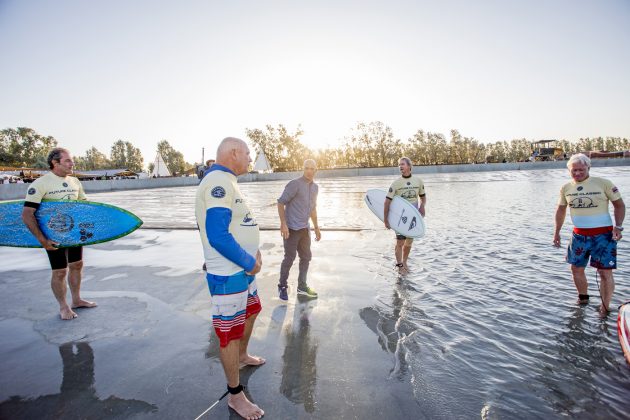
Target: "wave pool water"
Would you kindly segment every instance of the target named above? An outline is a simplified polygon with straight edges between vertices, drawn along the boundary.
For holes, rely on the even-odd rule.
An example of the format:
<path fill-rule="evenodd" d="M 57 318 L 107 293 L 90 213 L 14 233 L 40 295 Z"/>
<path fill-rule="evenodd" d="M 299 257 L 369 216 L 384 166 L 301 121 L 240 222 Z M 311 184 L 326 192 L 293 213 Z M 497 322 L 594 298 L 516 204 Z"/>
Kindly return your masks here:
<path fill-rule="evenodd" d="M 599 297 L 592 268 L 587 271 L 592 299 L 588 306 L 576 306 L 576 294 L 564 256 L 570 232 L 570 217 L 562 232 L 563 246 L 560 250 L 551 246 L 554 214 L 560 186 L 569 180 L 567 170 L 548 170 L 424 175 L 427 192 L 427 235 L 415 243 L 410 258 L 411 274 L 400 278 L 393 270 L 393 233 L 387 232 L 363 204 L 363 194 L 369 188 L 386 188 L 396 177 L 366 177 L 317 180 L 320 186 L 318 213 L 323 229 L 364 229 L 370 246 L 360 248 L 356 256 L 366 261 L 361 278 L 371 282 L 374 292 L 373 303 L 360 310 L 359 315 L 391 362 L 390 380 L 406 383 L 412 388 L 421 418 L 627 418 L 630 407 L 630 370 L 621 353 L 616 330 L 616 309 L 606 318 L 598 314 Z M 194 187 L 92 194 L 89 199 L 114 204 L 129 209 L 143 219 L 146 227 L 194 228 Z M 278 228 L 276 201 L 284 186 L 284 182 L 241 183 L 242 190 L 262 227 Z M 620 243 L 613 309 L 630 298 L 630 251 L 628 235 Z M 630 194 L 630 167 L 592 169 L 591 176 L 604 176 L 614 181 L 628 202 Z"/>

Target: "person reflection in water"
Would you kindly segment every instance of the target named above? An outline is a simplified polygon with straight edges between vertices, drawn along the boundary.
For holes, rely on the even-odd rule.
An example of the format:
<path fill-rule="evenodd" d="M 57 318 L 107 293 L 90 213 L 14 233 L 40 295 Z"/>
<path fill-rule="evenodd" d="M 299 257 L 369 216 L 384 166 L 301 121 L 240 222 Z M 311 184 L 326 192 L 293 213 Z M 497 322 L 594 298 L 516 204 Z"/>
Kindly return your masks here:
<path fill-rule="evenodd" d="M 13 396 L 8 400 L 0 404 L 0 418 L 26 418 L 31 419 L 54 418 L 128 418 L 140 413 L 157 412 L 156 406 L 143 401 L 131 399 L 121 399 L 111 395 L 106 400 L 100 400 L 96 393 L 94 385 L 94 353 L 88 342 L 68 342 L 58 347 L 63 363 L 63 378 L 59 394 L 41 396 L 35 399 L 25 397 Z"/>
<path fill-rule="evenodd" d="M 313 342 L 310 335 L 309 315 L 315 303 L 307 298 L 298 296 L 299 300 L 306 303 L 296 306 L 293 324 L 287 328 L 285 350 L 283 356 L 284 363 L 280 388 L 280 392 L 291 401 L 298 404 L 303 404 L 306 412 L 313 413 L 315 409 L 315 390 L 317 379 L 316 358 L 318 346 L 317 342 Z"/>

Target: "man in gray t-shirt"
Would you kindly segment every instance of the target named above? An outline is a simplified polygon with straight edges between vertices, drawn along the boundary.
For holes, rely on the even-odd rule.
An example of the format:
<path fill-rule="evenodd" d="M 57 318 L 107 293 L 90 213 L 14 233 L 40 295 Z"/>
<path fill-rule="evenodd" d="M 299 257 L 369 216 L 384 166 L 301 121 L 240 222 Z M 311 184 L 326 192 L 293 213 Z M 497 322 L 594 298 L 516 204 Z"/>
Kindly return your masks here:
<path fill-rule="evenodd" d="M 317 298 L 317 293 L 307 285 L 306 277 L 310 261 L 312 256 L 310 248 L 311 243 L 309 217 L 313 222 L 316 242 L 321 239 L 321 233 L 318 224 L 316 206 L 317 202 L 318 186 L 313 182 L 317 168 L 314 160 L 309 159 L 304 162 L 304 173 L 302 177 L 293 180 L 288 183 L 278 201 L 278 211 L 280 219 L 280 228 L 284 246 L 284 257 L 281 267 L 278 288 L 280 299 L 286 301 L 288 297 L 287 289 L 288 285 L 287 281 L 291 267 L 297 254 L 299 257 L 299 272 L 297 293 L 313 298 Z"/>

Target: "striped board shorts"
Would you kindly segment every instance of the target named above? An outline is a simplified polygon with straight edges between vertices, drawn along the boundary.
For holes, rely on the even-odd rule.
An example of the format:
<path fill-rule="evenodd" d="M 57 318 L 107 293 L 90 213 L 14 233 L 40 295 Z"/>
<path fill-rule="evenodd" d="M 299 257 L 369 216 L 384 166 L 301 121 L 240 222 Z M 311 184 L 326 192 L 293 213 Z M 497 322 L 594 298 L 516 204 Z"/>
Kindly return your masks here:
<path fill-rule="evenodd" d="M 255 276 L 248 275 L 242 271 L 229 276 L 214 275 L 207 272 L 206 276 L 212 300 L 212 308 L 213 326 L 220 341 L 220 346 L 225 348 L 231 340 L 239 340 L 244 335 L 245 319 L 260 312 L 262 308 L 257 291 Z"/>

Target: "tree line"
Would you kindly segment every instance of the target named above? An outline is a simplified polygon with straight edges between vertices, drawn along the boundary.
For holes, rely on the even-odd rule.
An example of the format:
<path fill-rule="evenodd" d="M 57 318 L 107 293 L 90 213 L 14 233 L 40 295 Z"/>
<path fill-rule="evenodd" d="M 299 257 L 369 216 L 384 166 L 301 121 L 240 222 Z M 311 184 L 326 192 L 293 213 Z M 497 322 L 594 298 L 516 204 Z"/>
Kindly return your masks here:
<path fill-rule="evenodd" d="M 301 170 L 304 160 L 311 158 L 316 160 L 320 169 L 359 167 L 387 167 L 396 166 L 400 156 L 407 156 L 417 165 L 432 165 L 526 161 L 532 152 L 531 142 L 524 138 L 485 144 L 475 138 L 463 136 L 458 130 L 451 130 L 449 138 L 442 134 L 420 130 L 405 140 L 396 137 L 390 127 L 379 121 L 357 123 L 341 141 L 340 146 L 313 150 L 303 144 L 300 140 L 304 133 L 300 126 L 292 132 L 280 123 L 277 127 L 269 125 L 262 129 L 257 128 L 244 130 L 257 152 L 264 152 L 272 169 L 279 172 Z M 54 137 L 40 135 L 31 128 L 20 127 L 0 130 L 0 166 L 41 168 L 48 169 L 46 160 L 49 150 L 59 144 Z M 120 169 L 124 168 L 137 172 L 143 171 L 144 159 L 140 151 L 129 141 L 119 139 L 111 146 L 109 156 L 93 146 L 80 156 L 75 156 L 76 170 Z M 593 150 L 604 150 L 613 151 L 630 149 L 629 139 L 617 137 L 586 137 L 573 142 L 559 139 L 558 145 L 568 154 Z M 162 156 L 171 173 L 180 174 L 195 166 L 186 162 L 182 153 L 173 148 L 167 140 L 161 140 L 155 148 Z M 153 168 L 152 161 L 148 166 L 150 172 Z"/>
<path fill-rule="evenodd" d="M 48 169 L 47 156 L 51 149 L 59 145 L 55 137 L 39 135 L 35 130 L 25 127 L 19 127 L 15 129 L 9 128 L 0 131 L 0 166 L 17 167 L 25 167 L 41 169 Z M 75 169 L 79 171 L 86 171 L 104 169 L 126 169 L 136 172 L 143 172 L 144 160 L 140 150 L 129 141 L 119 139 L 111 146 L 109 156 L 99 150 L 93 146 L 82 155 L 74 155 Z M 161 140 L 157 145 L 157 152 L 161 154 L 171 173 L 182 173 L 194 166 L 185 161 L 182 153 L 174 149 L 167 140 Z M 149 163 L 149 173 L 153 168 L 153 163 Z"/>
<path fill-rule="evenodd" d="M 407 156 L 417 165 L 431 165 L 512 162 L 525 161 L 531 156 L 532 148 L 531 141 L 524 138 L 485 144 L 474 138 L 464 136 L 457 130 L 451 130 L 449 139 L 441 133 L 436 133 L 419 130 L 406 141 L 396 137 L 390 127 L 379 121 L 373 122 L 359 122 L 342 141 L 339 147 L 312 150 L 299 141 L 304 131 L 299 127 L 291 133 L 282 123 L 276 127 L 268 125 L 263 129 L 246 129 L 246 135 L 254 146 L 257 152 L 264 152 L 270 165 L 274 171 L 293 171 L 301 169 L 304 160 L 311 158 L 316 160 L 320 169 L 356 167 L 386 167 L 397 166 L 399 157 Z M 582 138 L 574 142 L 559 139 L 558 144 L 568 155 L 575 153 L 596 150 L 604 150 L 613 151 L 630 149 L 629 139 L 617 137 L 597 137 L 595 138 Z"/>

